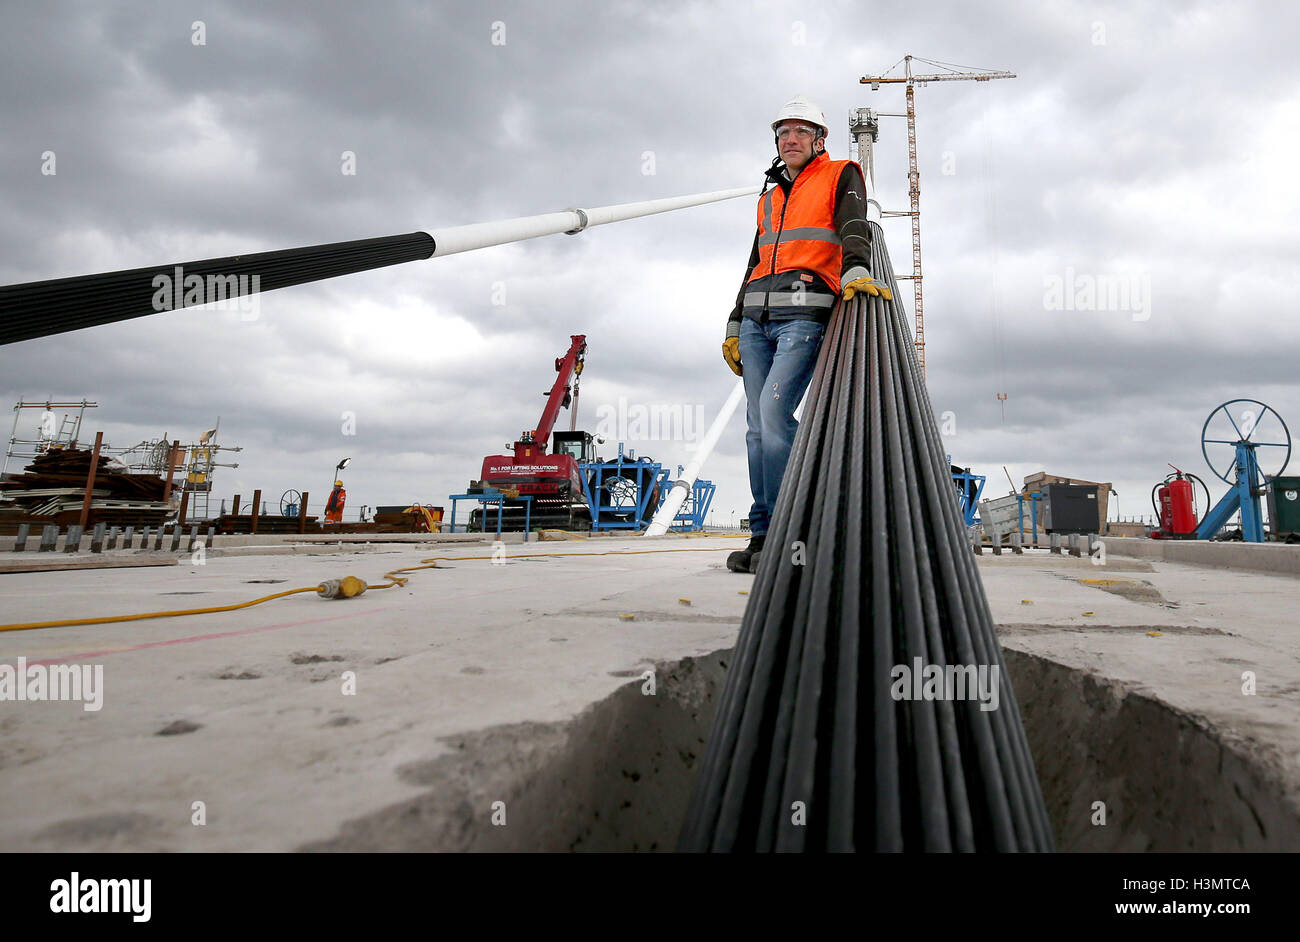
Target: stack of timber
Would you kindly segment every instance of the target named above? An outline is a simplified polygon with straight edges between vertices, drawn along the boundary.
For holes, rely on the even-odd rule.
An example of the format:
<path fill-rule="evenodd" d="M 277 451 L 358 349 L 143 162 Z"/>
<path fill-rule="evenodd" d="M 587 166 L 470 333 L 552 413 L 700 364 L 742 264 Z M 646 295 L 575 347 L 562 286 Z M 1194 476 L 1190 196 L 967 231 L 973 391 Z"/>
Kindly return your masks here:
<path fill-rule="evenodd" d="M 0 484 L 0 533 L 13 534 L 24 522 L 36 528 L 51 524 L 64 528 L 79 523 L 92 457 L 91 450 L 58 449 L 36 457 L 21 474 L 11 476 Z M 110 526 L 158 527 L 176 508 L 163 501 L 165 482 L 159 475 L 126 473 L 120 464 L 102 454 L 97 461 L 90 509 L 86 523 L 89 528 L 102 521 Z"/>

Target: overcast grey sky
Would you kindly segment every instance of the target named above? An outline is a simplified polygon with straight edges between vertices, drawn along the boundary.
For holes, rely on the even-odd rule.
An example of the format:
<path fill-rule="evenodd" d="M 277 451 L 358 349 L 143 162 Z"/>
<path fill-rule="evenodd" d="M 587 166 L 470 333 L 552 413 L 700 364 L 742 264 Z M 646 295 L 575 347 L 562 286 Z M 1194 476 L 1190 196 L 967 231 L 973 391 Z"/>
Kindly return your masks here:
<path fill-rule="evenodd" d="M 832 157 L 847 158 L 849 109 L 904 110 L 899 85 L 873 92 L 857 80 L 911 55 L 1018 74 L 1014 81 L 934 83 L 917 90 L 929 386 L 936 412 L 952 412 L 946 440 L 955 462 L 990 476 L 986 497 L 1035 470 L 1115 482 L 1122 515 L 1149 512 L 1146 493 L 1171 462 L 1209 476 L 1198 447 L 1202 421 L 1224 399 L 1259 398 L 1300 426 L 1300 327 L 1295 320 L 1298 182 L 1291 165 L 1300 143 L 1300 15 L 1282 3 L 295 3 L 6 3 L 0 17 L 0 284 L 369 237 L 756 184 L 774 152 L 769 126 L 783 100 L 803 92 L 827 112 Z M 163 435 L 191 440 L 221 417 L 221 442 L 244 446 L 239 469 L 218 471 L 216 494 L 308 490 L 322 502 L 336 461 L 350 455 L 349 504 L 442 503 L 478 475 L 481 461 L 535 423 L 570 333 L 589 336 L 579 428 L 619 407 L 679 406 L 710 419 L 734 383 L 719 350 L 754 232 L 753 199 L 745 199 L 265 293 L 257 320 L 206 310 L 167 313 L 0 348 L 0 402 L 52 397 L 99 401 L 86 426 L 119 447 Z M 704 473 L 718 484 L 715 519 L 748 512 L 743 416 L 737 414 Z M 876 157 L 877 186 L 886 209 L 907 209 L 905 122 L 884 117 Z M 691 428 L 628 446 L 672 465 L 689 460 Z M 896 270 L 910 271 L 910 232 L 904 218 L 884 223 Z M 1087 302 L 1089 289 L 1109 280 L 1130 296 Z M 356 174 L 342 173 L 343 151 L 356 154 Z M 41 173 L 50 150 L 58 172 Z"/>

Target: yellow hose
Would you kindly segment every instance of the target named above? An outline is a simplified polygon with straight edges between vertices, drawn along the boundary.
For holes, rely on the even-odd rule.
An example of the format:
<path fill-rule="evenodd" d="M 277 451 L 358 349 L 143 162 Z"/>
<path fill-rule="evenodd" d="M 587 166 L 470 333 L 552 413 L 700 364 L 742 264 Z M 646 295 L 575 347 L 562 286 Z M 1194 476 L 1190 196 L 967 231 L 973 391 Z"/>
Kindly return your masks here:
<path fill-rule="evenodd" d="M 241 603 L 193 609 L 27 623 L 0 625 L 0 632 L 121 622 L 232 611 L 246 608 L 279 598 L 306 592 L 315 592 L 326 598 L 343 598 L 354 597 L 366 591 L 404 586 L 409 580 L 398 574 L 437 567 L 439 561 L 491 560 L 495 556 L 452 556 L 448 557 L 433 557 L 422 560 L 423 565 L 401 568 L 384 573 L 387 584 L 368 585 L 361 579 L 350 576 L 313 586 L 295 588 Z M 718 552 L 719 548 L 682 548 L 632 551 L 571 552 L 527 554 L 522 555 L 541 557 L 625 555 L 677 552 Z M 330 583 L 336 584 L 330 590 Z"/>
<path fill-rule="evenodd" d="M 312 586 L 293 589 L 245 602 L 222 606 L 185 610 L 154 612 L 126 615 L 4 625 L 0 625 L 0 631 L 8 631 L 120 622 L 206 613 L 230 611 L 245 608 L 271 600 L 299 593 L 319 591 L 317 586 Z"/>

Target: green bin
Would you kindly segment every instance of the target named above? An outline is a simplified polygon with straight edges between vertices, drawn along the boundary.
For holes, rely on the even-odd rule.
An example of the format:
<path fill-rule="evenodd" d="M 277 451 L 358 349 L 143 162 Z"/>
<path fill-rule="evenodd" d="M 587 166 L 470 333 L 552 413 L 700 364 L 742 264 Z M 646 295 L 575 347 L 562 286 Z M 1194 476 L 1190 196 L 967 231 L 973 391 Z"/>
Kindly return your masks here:
<path fill-rule="evenodd" d="M 1271 479 L 1267 490 L 1268 509 L 1271 535 L 1275 539 L 1283 539 L 1290 534 L 1300 535 L 1300 476 L 1282 476 Z"/>

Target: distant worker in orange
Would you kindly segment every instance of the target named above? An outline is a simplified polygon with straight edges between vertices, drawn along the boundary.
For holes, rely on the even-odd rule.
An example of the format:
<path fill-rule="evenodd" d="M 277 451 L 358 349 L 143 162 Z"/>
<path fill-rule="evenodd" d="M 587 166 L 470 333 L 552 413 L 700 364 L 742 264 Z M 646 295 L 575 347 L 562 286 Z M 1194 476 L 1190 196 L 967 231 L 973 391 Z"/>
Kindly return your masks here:
<path fill-rule="evenodd" d="M 346 491 L 341 480 L 336 480 L 332 491 L 327 502 L 325 513 L 325 522 L 341 523 L 346 499 Z"/>

